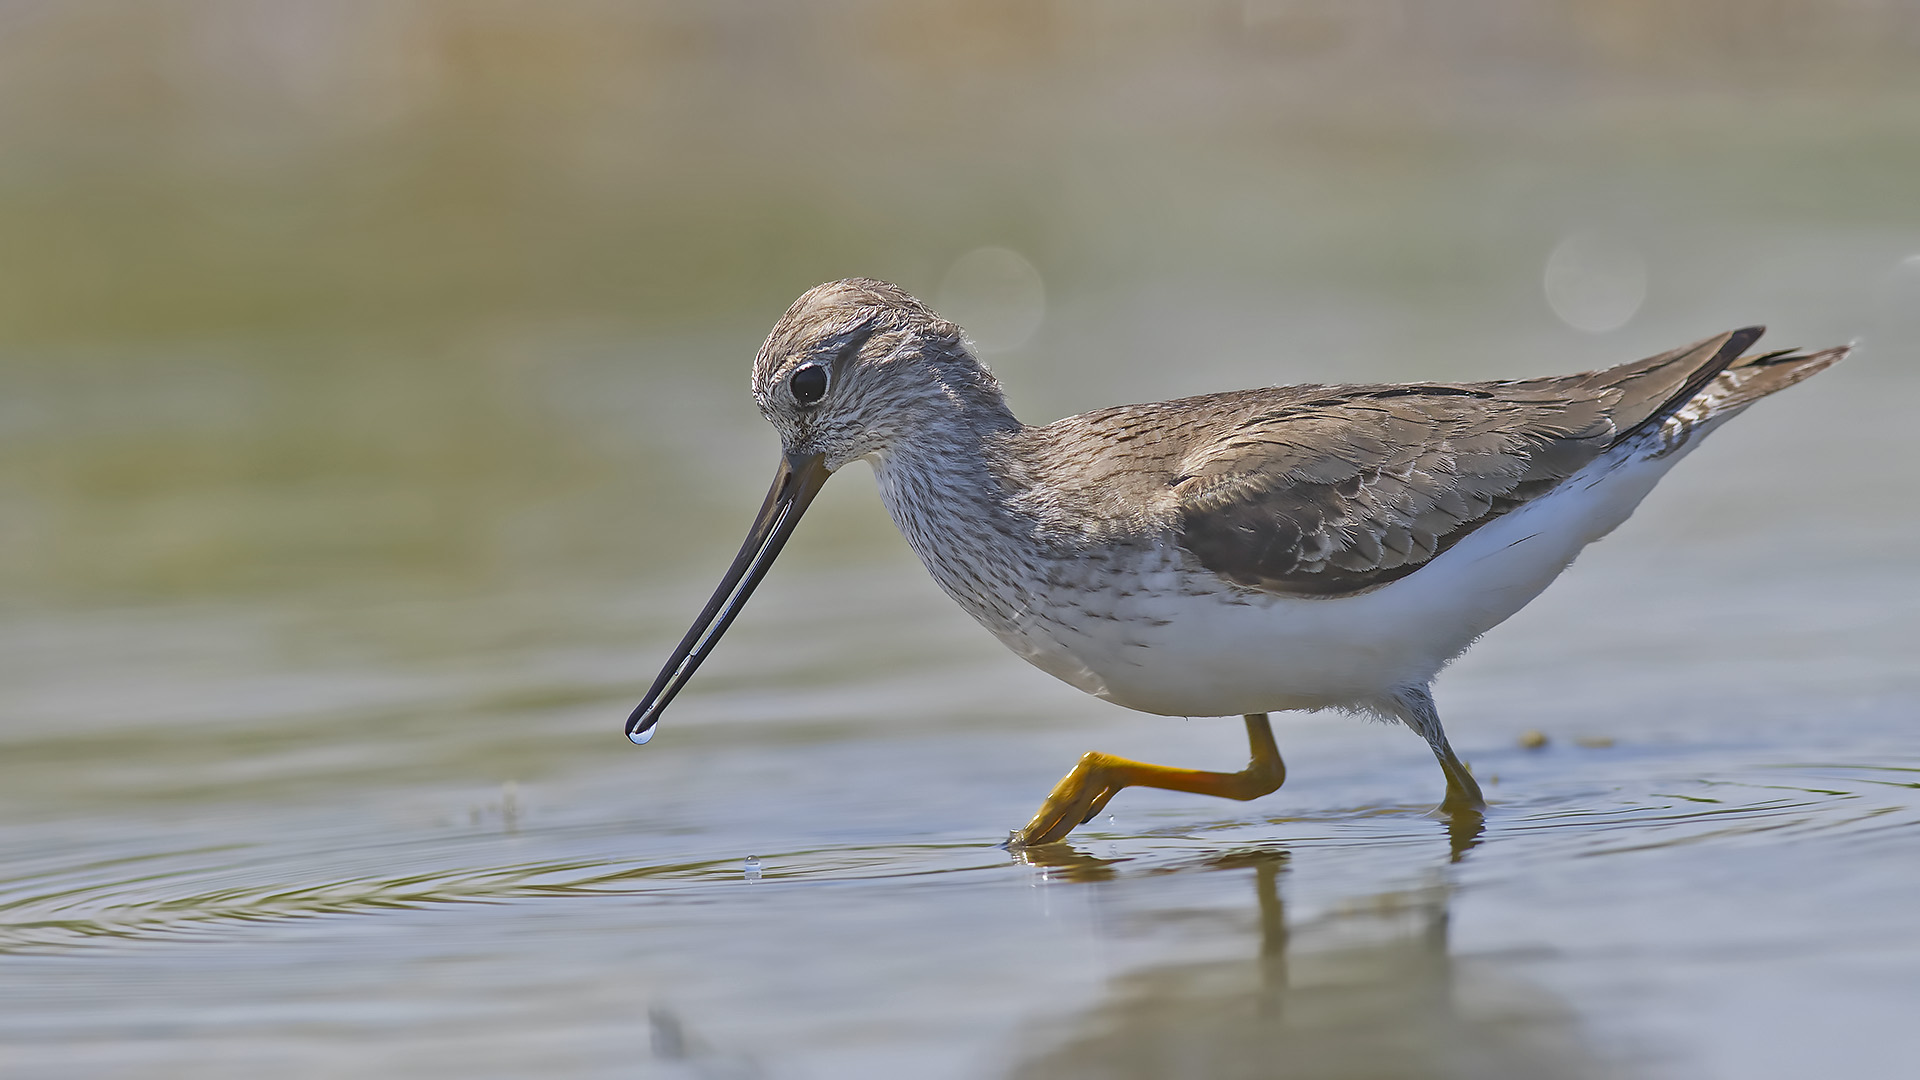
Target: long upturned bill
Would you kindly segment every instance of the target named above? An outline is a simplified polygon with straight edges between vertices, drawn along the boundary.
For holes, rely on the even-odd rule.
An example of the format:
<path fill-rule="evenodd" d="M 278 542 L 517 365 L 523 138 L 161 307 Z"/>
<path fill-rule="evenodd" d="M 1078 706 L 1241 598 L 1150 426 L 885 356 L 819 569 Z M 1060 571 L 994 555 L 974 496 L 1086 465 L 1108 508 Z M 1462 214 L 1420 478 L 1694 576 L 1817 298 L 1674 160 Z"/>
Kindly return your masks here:
<path fill-rule="evenodd" d="M 711 651 L 742 608 L 783 547 L 808 505 L 831 475 L 821 455 L 788 455 L 782 460 L 768 494 L 740 550 L 709 601 L 627 721 L 626 734 L 637 745 L 651 740 L 661 714 Z"/>

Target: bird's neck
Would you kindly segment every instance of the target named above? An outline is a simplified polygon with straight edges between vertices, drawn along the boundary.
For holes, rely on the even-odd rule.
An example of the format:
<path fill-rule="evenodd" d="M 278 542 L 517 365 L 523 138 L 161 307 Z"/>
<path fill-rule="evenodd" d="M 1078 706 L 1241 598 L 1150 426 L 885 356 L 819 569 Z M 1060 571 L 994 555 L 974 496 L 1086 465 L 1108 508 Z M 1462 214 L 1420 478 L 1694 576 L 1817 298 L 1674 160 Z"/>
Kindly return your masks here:
<path fill-rule="evenodd" d="M 1018 480 L 1009 475 L 1001 445 L 1023 427 L 995 394 L 989 402 L 944 402 L 947 406 L 906 433 L 873 461 L 883 500 L 916 550 L 923 550 L 909 526 L 915 521 L 939 520 L 946 529 L 968 522 L 998 530 L 1016 526 L 1009 516 L 1008 503 L 1017 492 Z"/>
<path fill-rule="evenodd" d="M 978 619 L 997 631 L 1014 620 L 1032 601 L 1026 594 L 1042 558 L 1032 521 L 1016 508 L 1022 484 L 1015 468 L 1010 468 L 1004 445 L 1023 428 L 995 394 L 992 409 L 954 410 L 934 423 L 925 424 L 873 463 L 881 497 L 898 528 L 940 587 Z"/>

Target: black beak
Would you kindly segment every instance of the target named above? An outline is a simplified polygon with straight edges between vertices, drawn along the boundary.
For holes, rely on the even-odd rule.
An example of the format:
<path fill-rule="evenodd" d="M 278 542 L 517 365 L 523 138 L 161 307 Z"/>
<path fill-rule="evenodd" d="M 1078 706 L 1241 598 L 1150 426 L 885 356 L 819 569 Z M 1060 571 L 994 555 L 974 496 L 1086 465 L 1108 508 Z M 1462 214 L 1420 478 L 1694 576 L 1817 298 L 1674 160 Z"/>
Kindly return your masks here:
<path fill-rule="evenodd" d="M 728 628 L 783 547 L 808 505 L 831 474 L 824 464 L 823 454 L 789 454 L 782 460 L 770 490 L 740 550 L 709 601 L 626 723 L 627 737 L 638 745 L 651 740 L 661 713 L 691 677 Z"/>

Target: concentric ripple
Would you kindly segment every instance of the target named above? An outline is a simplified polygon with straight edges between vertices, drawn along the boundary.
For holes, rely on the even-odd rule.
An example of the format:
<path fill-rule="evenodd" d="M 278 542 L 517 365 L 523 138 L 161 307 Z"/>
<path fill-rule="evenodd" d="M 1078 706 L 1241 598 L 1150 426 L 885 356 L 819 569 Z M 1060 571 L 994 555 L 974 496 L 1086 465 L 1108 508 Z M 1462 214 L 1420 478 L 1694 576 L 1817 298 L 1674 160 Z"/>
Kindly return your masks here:
<path fill-rule="evenodd" d="M 1442 849 L 1446 826 L 1412 806 L 1355 806 L 1290 816 L 1194 817 L 1201 804 L 1150 816 L 1128 832 L 1091 824 L 1067 844 L 1013 856 L 988 839 L 837 845 L 758 853 L 756 873 L 748 875 L 739 856 L 715 857 L 684 848 L 671 858 L 639 861 L 620 851 L 633 839 L 604 825 L 525 832 L 515 843 L 584 855 L 475 865 L 456 860 L 500 844 L 499 836 L 427 837 L 381 845 L 342 844 L 274 854 L 225 846 L 39 866 L 0 882 L 0 953 L 61 951 L 111 942 L 211 937 L 257 923 L 381 913 L 460 904 L 557 903 L 573 898 L 630 897 L 656 902 L 696 902 L 741 887 L 878 882 L 1041 871 L 1047 880 L 1107 880 L 1117 875 L 1172 873 L 1231 864 L 1237 851 L 1323 853 L 1376 863 L 1394 859 L 1428 862 L 1418 852 Z M 1595 805 L 1584 791 L 1494 807 L 1472 858 L 1517 874 L 1567 858 L 1598 858 L 1690 846 L 1720 850 L 1755 841 L 1812 840 L 1872 845 L 1879 836 L 1906 837 L 1920 824 L 1920 766 L 1811 763 L 1761 768 L 1736 778 L 1700 778 Z M 302 876 L 316 866 L 356 861 L 369 871 L 316 880 Z"/>

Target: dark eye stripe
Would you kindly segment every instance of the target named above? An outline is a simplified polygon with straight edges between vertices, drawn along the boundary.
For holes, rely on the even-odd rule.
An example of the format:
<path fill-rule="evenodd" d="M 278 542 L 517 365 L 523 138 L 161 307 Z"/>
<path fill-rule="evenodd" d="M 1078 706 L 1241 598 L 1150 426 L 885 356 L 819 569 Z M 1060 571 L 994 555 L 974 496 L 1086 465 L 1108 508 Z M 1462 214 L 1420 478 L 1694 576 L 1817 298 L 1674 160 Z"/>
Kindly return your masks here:
<path fill-rule="evenodd" d="M 869 323 L 854 330 L 840 348 L 836 350 L 831 362 L 834 368 L 838 370 L 855 357 L 860 349 L 878 329 L 874 324 Z"/>
<path fill-rule="evenodd" d="M 828 388 L 829 378 L 826 368 L 818 363 L 810 363 L 797 368 L 789 378 L 789 386 L 796 402 L 803 406 L 816 404 L 823 398 Z"/>

